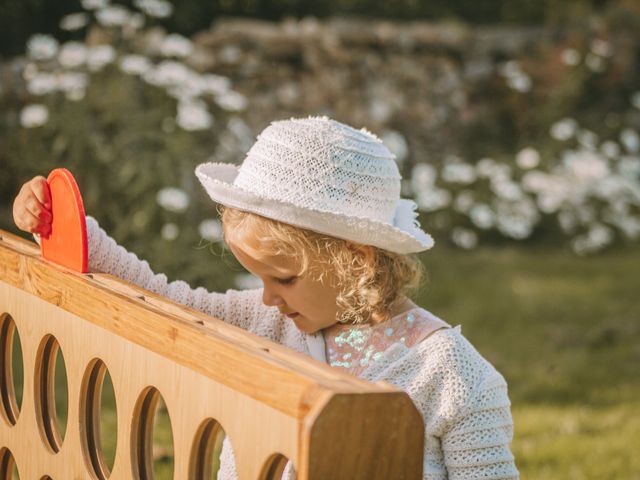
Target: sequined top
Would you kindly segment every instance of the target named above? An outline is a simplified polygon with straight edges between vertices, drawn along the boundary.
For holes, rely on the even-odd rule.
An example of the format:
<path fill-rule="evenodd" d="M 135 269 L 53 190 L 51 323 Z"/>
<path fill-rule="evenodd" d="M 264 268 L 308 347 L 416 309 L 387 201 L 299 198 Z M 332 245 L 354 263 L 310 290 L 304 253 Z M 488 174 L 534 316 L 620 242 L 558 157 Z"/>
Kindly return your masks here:
<path fill-rule="evenodd" d="M 372 364 L 381 358 L 385 351 L 397 343 L 401 343 L 410 348 L 437 330 L 444 328 L 450 328 L 450 325 L 436 317 L 420 314 L 425 311 L 418 307 L 376 325 L 367 324 L 359 325 L 347 325 L 333 336 L 325 335 L 326 355 L 327 363 L 333 367 L 342 368 L 355 375 L 359 375 Z"/>

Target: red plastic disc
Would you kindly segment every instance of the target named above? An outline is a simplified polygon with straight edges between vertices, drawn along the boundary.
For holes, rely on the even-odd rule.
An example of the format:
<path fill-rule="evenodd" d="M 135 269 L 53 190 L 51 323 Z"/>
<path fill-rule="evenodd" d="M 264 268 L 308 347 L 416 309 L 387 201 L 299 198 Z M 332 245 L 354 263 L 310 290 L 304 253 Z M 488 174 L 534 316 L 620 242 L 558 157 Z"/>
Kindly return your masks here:
<path fill-rule="evenodd" d="M 51 193 L 52 213 L 53 219 L 50 234 L 46 237 L 41 237 L 41 252 L 43 257 L 48 260 L 81 273 L 87 273 L 88 255 L 88 247 L 85 214 L 82 198 L 77 184 L 71 173 L 66 168 L 59 168 L 52 171 L 47 178 Z"/>

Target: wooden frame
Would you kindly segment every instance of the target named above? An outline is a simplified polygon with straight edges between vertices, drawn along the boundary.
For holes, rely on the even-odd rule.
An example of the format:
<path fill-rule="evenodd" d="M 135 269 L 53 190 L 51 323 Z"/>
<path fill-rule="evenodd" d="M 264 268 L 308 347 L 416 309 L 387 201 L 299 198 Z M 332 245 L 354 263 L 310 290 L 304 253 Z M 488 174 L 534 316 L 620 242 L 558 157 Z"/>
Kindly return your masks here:
<path fill-rule="evenodd" d="M 373 384 L 330 367 L 301 354 L 105 274 L 79 274 L 42 260 L 36 245 L 0 230 L 0 350 L 3 363 L 0 373 L 0 470 L 15 461 L 22 479 L 50 477 L 54 479 L 153 478 L 149 474 L 149 415 L 161 393 L 171 419 L 174 453 L 174 470 L 176 479 L 210 479 L 210 470 L 201 458 L 210 456 L 222 428 L 233 445 L 239 479 L 279 478 L 287 459 L 293 462 L 299 479 L 422 479 L 424 428 L 422 417 L 407 395 L 384 382 Z M 108 471 L 101 452 L 98 422 L 101 381 L 107 369 L 112 377 L 117 407 L 117 448 L 112 472 Z M 67 373 L 69 403 L 67 431 L 62 440 L 55 424 L 55 400 L 51 395 L 52 358 L 57 347 L 63 352 Z M 22 405 L 18 411 L 12 384 L 9 345 L 15 328 L 20 334 L 25 378 Z M 8 474 L 0 471 L 0 480 Z"/>

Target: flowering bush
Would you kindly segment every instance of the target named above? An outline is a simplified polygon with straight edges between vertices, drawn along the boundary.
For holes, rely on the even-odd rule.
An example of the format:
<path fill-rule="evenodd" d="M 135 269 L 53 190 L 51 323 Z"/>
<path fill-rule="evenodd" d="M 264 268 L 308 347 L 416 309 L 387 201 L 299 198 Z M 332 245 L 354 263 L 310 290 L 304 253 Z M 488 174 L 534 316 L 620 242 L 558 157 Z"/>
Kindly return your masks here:
<path fill-rule="evenodd" d="M 156 258 L 155 268 L 217 289 L 224 286 L 225 279 L 214 280 L 208 261 L 178 260 L 163 253 L 171 242 L 177 251 L 186 251 L 195 244 L 215 246 L 222 240 L 220 224 L 213 216 L 211 203 L 195 183 L 192 169 L 202 161 L 240 161 L 257 134 L 248 126 L 248 98 L 234 89 L 230 77 L 198 70 L 188 63 L 200 54 L 196 42 L 153 25 L 159 18 L 170 16 L 174 7 L 164 0 L 134 0 L 135 10 L 103 0 L 82 0 L 83 11 L 63 17 L 59 26 L 76 36 L 63 44 L 48 35 L 35 35 L 27 42 L 25 58 L 16 62 L 23 83 L 0 93 L 4 112 L 0 125 L 0 135 L 8 140 L 6 151 L 0 151 L 13 175 L 2 188 L 4 200 L 11 199 L 20 181 L 62 165 L 73 171 L 83 185 L 87 212 L 96 214 L 110 234 L 146 258 Z M 423 223 L 439 240 L 446 239 L 466 250 L 501 238 L 519 241 L 563 237 L 577 254 L 593 253 L 621 240 L 636 241 L 640 235 L 640 92 L 632 80 L 640 77 L 632 62 L 627 63 L 627 83 L 637 88 L 615 89 L 622 74 L 615 54 L 631 59 L 636 49 L 608 32 L 584 31 L 556 42 L 543 43 L 539 52 L 501 61 L 488 84 L 480 82 L 467 86 L 466 93 L 491 105 L 466 112 L 469 119 L 458 153 L 445 155 L 442 161 L 425 162 L 411 154 L 416 140 L 388 127 L 379 135 L 395 154 L 405 176 L 402 193 L 415 199 L 423 216 Z M 616 90 L 615 112 L 606 115 L 602 132 L 592 110 L 604 111 L 605 105 L 597 102 L 610 90 Z M 579 109 L 581 96 L 572 93 L 579 90 L 597 100 L 594 108 Z M 231 58 L 240 55 L 231 44 L 221 55 Z M 238 281 L 247 286 L 253 281 L 242 276 Z M 556 104 L 566 94 L 565 108 Z M 514 137 L 497 125 L 513 129 Z"/>

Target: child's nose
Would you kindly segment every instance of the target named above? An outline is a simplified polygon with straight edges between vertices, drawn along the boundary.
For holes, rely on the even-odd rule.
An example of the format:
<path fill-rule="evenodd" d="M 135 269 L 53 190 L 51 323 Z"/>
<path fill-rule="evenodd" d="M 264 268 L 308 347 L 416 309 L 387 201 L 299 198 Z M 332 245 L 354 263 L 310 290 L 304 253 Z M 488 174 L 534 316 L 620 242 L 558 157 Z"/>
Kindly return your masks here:
<path fill-rule="evenodd" d="M 266 287 L 263 287 L 263 304 L 270 306 L 279 306 L 284 304 L 283 299 L 277 294 Z"/>

